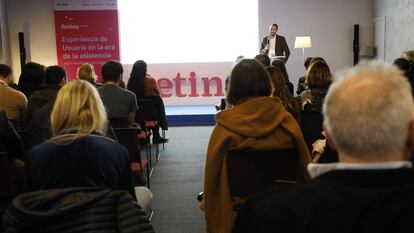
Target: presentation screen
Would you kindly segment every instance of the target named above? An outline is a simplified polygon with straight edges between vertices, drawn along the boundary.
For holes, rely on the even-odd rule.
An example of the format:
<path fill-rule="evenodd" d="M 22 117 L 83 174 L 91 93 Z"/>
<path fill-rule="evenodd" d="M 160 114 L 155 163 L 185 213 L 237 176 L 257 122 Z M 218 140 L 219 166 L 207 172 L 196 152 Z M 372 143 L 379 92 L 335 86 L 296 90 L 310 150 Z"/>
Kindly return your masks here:
<path fill-rule="evenodd" d="M 149 63 L 188 63 L 211 62 L 234 62 L 238 56 L 253 57 L 257 54 L 259 49 L 258 28 L 258 0 L 252 0 L 152 0 L 148 1 L 120 0 L 118 2 L 120 32 L 121 62 L 125 64 L 132 64 L 137 60 L 142 59 Z"/>

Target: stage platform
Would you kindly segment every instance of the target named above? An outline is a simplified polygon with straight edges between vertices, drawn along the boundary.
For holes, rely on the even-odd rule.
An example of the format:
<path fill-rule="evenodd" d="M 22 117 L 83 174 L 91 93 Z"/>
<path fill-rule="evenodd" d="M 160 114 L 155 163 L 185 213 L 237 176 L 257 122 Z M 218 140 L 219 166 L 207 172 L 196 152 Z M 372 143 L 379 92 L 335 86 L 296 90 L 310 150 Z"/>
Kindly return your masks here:
<path fill-rule="evenodd" d="M 166 106 L 165 108 L 167 117 L 168 125 L 171 126 L 183 126 L 204 125 L 215 125 L 215 121 L 214 117 L 217 112 L 214 105 L 209 105 L 207 106 Z"/>

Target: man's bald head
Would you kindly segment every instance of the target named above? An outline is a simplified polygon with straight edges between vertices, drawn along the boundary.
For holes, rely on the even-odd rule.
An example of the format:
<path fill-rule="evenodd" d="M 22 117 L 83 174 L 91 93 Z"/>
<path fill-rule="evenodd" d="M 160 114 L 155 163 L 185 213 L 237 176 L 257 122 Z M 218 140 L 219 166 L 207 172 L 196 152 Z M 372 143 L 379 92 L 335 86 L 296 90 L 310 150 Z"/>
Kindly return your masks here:
<path fill-rule="evenodd" d="M 414 108 L 413 99 L 410 86 L 401 72 L 391 65 L 378 62 L 371 62 L 361 64 L 341 74 L 337 75 L 326 96 L 323 109 L 325 119 L 326 127 L 340 155 L 342 154 L 364 160 L 377 159 L 381 160 L 381 156 L 387 156 L 391 154 L 403 154 L 407 144 L 407 138 L 410 131 L 410 125 L 413 118 Z"/>

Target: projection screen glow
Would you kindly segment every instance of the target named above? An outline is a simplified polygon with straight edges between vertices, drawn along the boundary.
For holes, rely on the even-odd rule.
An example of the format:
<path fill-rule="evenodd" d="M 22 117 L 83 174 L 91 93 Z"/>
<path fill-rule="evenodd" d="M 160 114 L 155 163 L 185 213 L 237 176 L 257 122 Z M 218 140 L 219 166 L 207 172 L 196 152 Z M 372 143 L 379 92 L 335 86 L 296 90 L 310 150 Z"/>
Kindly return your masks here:
<path fill-rule="evenodd" d="M 126 64 L 133 64 L 136 60 L 142 59 L 149 63 L 183 63 L 206 62 L 234 62 L 238 56 L 252 57 L 258 53 L 259 40 L 258 35 L 258 0 L 150 0 L 146 1 L 128 0 L 118 0 L 120 23 L 121 63 Z"/>

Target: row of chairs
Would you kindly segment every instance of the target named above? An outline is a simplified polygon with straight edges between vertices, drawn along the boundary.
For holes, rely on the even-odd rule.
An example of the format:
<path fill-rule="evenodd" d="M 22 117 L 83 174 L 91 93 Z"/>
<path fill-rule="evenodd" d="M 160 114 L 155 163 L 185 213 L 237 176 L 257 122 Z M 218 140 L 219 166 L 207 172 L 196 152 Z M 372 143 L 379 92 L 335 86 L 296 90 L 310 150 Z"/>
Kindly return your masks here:
<path fill-rule="evenodd" d="M 130 127 L 127 118 L 115 118 L 109 119 L 119 143 L 125 146 L 129 151 L 131 163 L 131 169 L 135 178 L 137 186 L 146 184 L 150 189 L 150 179 L 153 169 L 153 160 L 152 147 L 155 147 L 155 162 L 158 162 L 160 154 L 159 144 L 155 143 L 151 144 L 151 139 L 152 131 L 156 130 L 156 127 L 160 125 L 160 114 L 157 105 L 157 96 L 152 96 L 154 97 L 141 98 L 137 100 L 138 104 L 138 109 L 135 116 L 135 122 L 139 124 L 139 127 Z M 145 145 L 146 159 L 141 159 L 141 145 Z M 163 135 L 165 138 L 165 127 L 161 127 L 163 130 Z M 163 149 L 165 149 L 165 143 L 163 143 Z M 146 175 L 144 180 L 144 172 Z"/>

